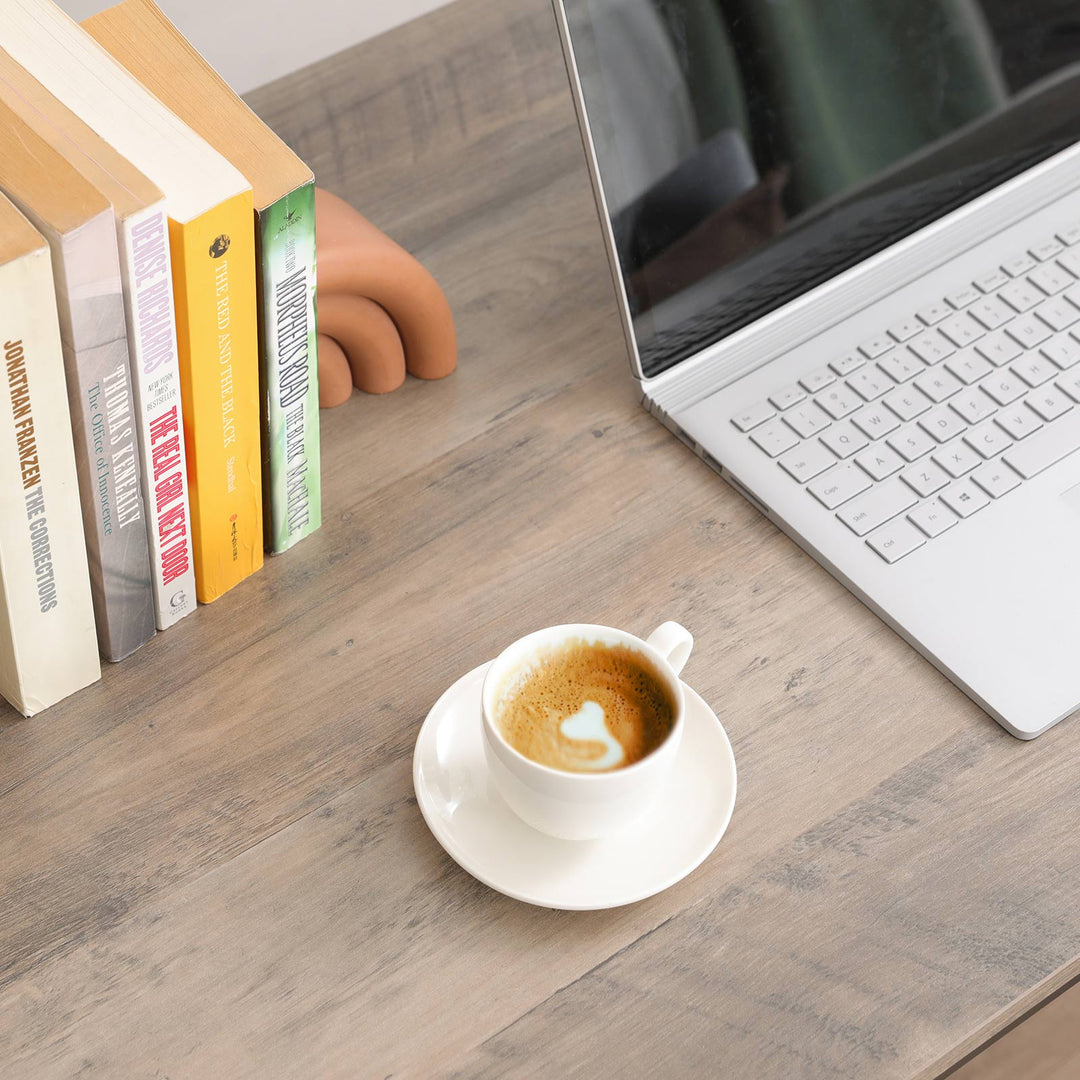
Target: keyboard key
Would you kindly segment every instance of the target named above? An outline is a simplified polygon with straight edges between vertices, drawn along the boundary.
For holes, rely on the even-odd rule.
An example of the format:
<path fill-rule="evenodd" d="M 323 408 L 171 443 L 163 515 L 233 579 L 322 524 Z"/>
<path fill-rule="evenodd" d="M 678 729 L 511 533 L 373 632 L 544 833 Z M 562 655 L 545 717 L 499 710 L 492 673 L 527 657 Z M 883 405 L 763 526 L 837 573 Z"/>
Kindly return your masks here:
<path fill-rule="evenodd" d="M 964 441 L 979 453 L 984 459 L 989 459 L 1012 445 L 1014 441 L 1002 428 L 992 422 L 988 422 L 974 428 L 964 435 Z"/>
<path fill-rule="evenodd" d="M 878 363 L 878 367 L 885 372 L 896 383 L 904 382 L 919 372 L 925 370 L 925 364 L 908 350 L 898 350 L 895 352 L 882 358 Z"/>
<path fill-rule="evenodd" d="M 1033 270 L 1028 276 L 1028 280 L 1049 296 L 1054 295 L 1073 284 L 1076 279 L 1068 270 L 1053 262 L 1047 262 Z"/>
<path fill-rule="evenodd" d="M 897 388 L 883 398 L 882 402 L 903 421 L 909 421 L 916 418 L 931 408 L 932 403 L 919 389 L 912 385 Z"/>
<path fill-rule="evenodd" d="M 917 317 L 925 326 L 932 326 L 952 314 L 952 309 L 944 303 L 932 303 L 917 312 Z"/>
<path fill-rule="evenodd" d="M 993 414 L 996 407 L 994 402 L 979 388 L 972 388 L 960 393 L 950 400 L 949 406 L 957 412 L 968 424 L 973 425 Z"/>
<path fill-rule="evenodd" d="M 979 488 L 969 480 L 960 480 L 941 493 L 940 500 L 959 517 L 965 518 L 970 516 L 990 503 L 990 498 Z"/>
<path fill-rule="evenodd" d="M 959 519 L 952 511 L 938 500 L 915 508 L 907 515 L 907 519 L 918 527 L 928 538 L 934 538 L 955 525 Z"/>
<path fill-rule="evenodd" d="M 984 293 L 990 293 L 995 291 L 1008 282 L 1008 276 L 1001 269 L 996 269 L 975 279 L 974 284 Z"/>
<path fill-rule="evenodd" d="M 855 425 L 871 440 L 885 436 L 899 427 L 899 421 L 894 414 L 879 402 L 865 407 L 855 414 L 852 419 Z"/>
<path fill-rule="evenodd" d="M 833 386 L 818 394 L 814 400 L 835 420 L 841 419 L 857 409 L 862 403 L 861 398 L 844 384 L 840 383 Z"/>
<path fill-rule="evenodd" d="M 1039 345 L 1048 339 L 1051 335 L 1051 331 L 1045 323 L 1031 315 L 1019 317 L 1011 322 L 1005 329 L 1005 333 L 1025 348 L 1030 349 Z"/>
<path fill-rule="evenodd" d="M 971 474 L 971 479 L 984 491 L 993 498 L 998 498 L 1017 487 L 1021 481 L 1018 475 L 1001 460 L 983 465 Z"/>
<path fill-rule="evenodd" d="M 915 378 L 914 383 L 923 393 L 936 403 L 942 402 L 962 388 L 962 383 L 946 370 L 941 369 L 925 372 Z"/>
<path fill-rule="evenodd" d="M 1029 479 L 1067 456 L 1080 447 L 1080 410 L 1073 410 L 1070 414 L 1026 441 L 1009 449 L 1002 458 L 1023 477 Z"/>
<path fill-rule="evenodd" d="M 946 406 L 942 406 L 933 410 L 919 419 L 918 424 L 939 443 L 943 443 L 964 431 L 967 426 L 957 413 Z"/>
<path fill-rule="evenodd" d="M 1072 225 L 1068 226 L 1057 232 L 1056 237 L 1060 242 L 1066 245 L 1073 245 L 1080 241 L 1080 222 Z"/>
<path fill-rule="evenodd" d="M 800 385 L 809 393 L 814 394 L 835 382 L 836 375 L 828 368 L 824 367 L 815 370 L 802 377 L 799 381 Z"/>
<path fill-rule="evenodd" d="M 1029 254 L 1041 262 L 1052 258 L 1063 250 L 1063 245 L 1059 242 L 1055 240 L 1050 240 L 1034 246 L 1029 249 Z"/>
<path fill-rule="evenodd" d="M 747 432 L 775 416 L 776 412 L 773 407 L 763 402 L 750 407 L 732 418 L 732 422 L 740 431 Z"/>
<path fill-rule="evenodd" d="M 1034 307 L 1044 298 L 1044 294 L 1025 279 L 1021 278 L 1010 282 L 998 291 L 997 296 L 1016 311 L 1022 313 Z"/>
<path fill-rule="evenodd" d="M 1035 309 L 1032 313 L 1057 332 L 1063 330 L 1080 320 L 1080 311 L 1065 299 L 1060 297 L 1050 299 Z"/>
<path fill-rule="evenodd" d="M 987 330 L 994 330 L 1003 325 L 1014 317 L 1014 312 L 1005 304 L 998 300 L 996 296 L 988 296 L 980 299 L 971 305 L 967 312 Z"/>
<path fill-rule="evenodd" d="M 949 475 L 940 467 L 932 461 L 927 460 L 901 473 L 901 478 L 921 497 L 926 497 L 946 486 L 950 481 Z"/>
<path fill-rule="evenodd" d="M 1065 393 L 1075 402 L 1080 403 L 1080 371 L 1071 371 L 1068 376 L 1057 379 L 1055 385 Z"/>
<path fill-rule="evenodd" d="M 1044 345 L 1040 352 L 1049 359 L 1061 370 L 1066 370 L 1074 366 L 1080 359 L 1080 343 L 1071 337 L 1061 336 Z"/>
<path fill-rule="evenodd" d="M 921 457 L 936 446 L 935 442 L 926 432 L 914 425 L 912 425 L 890 436 L 886 441 L 889 446 L 908 462 L 914 461 Z"/>
<path fill-rule="evenodd" d="M 885 335 L 875 335 L 875 336 L 863 342 L 859 345 L 859 350 L 863 355 L 869 359 L 875 359 L 894 347 L 894 341 Z"/>
<path fill-rule="evenodd" d="M 1015 278 L 1026 273 L 1035 267 L 1036 263 L 1034 259 L 1026 253 L 1023 253 L 1005 261 L 1001 268 L 1011 277 Z"/>
<path fill-rule="evenodd" d="M 980 294 L 978 290 L 972 286 L 968 286 L 946 295 L 945 300 L 953 308 L 958 310 L 964 308 L 980 298 Z"/>
<path fill-rule="evenodd" d="M 909 487 L 896 477 L 884 481 L 850 501 L 836 514 L 858 536 L 863 536 L 917 504 L 918 498 Z"/>
<path fill-rule="evenodd" d="M 865 358 L 857 353 L 850 353 L 833 361 L 828 365 L 836 375 L 843 377 L 862 366 L 865 362 Z"/>
<path fill-rule="evenodd" d="M 835 456 L 818 442 L 811 440 L 794 448 L 778 458 L 779 465 L 796 481 L 803 483 L 820 474 L 835 463 Z"/>
<path fill-rule="evenodd" d="M 1062 392 L 1052 385 L 1040 389 L 1028 395 L 1024 402 L 1030 407 L 1047 423 L 1054 421 L 1072 408 L 1072 401 Z"/>
<path fill-rule="evenodd" d="M 897 342 L 904 342 L 922 332 L 923 326 L 920 322 L 913 318 L 908 318 L 901 321 L 888 328 L 888 334 Z"/>
<path fill-rule="evenodd" d="M 868 476 L 860 469 L 849 463 L 835 465 L 833 469 L 809 482 L 806 488 L 828 509 L 833 510 L 857 495 L 869 489 L 872 485 Z"/>
<path fill-rule="evenodd" d="M 868 545 L 890 564 L 895 562 L 921 547 L 926 541 L 925 537 L 906 520 L 899 519 L 884 526 L 865 540 Z"/>
<path fill-rule="evenodd" d="M 931 333 L 925 333 L 909 342 L 908 348 L 917 356 L 926 363 L 931 365 L 952 355 L 955 351 L 954 347 L 941 335 L 935 331 Z"/>
<path fill-rule="evenodd" d="M 1027 386 L 1009 370 L 996 372 L 980 384 L 980 388 L 986 393 L 1000 406 L 1008 405 L 1022 397 L 1027 391 Z"/>
<path fill-rule="evenodd" d="M 1064 299 L 1076 307 L 1080 308 L 1080 285 L 1074 285 L 1066 290 L 1062 295 Z M 1069 253 L 1077 259 L 1078 267 L 1078 272 L 1080 272 L 1080 251 L 1076 251 Z"/>
<path fill-rule="evenodd" d="M 975 346 L 977 352 L 996 366 L 1001 366 L 1009 362 L 1022 354 L 1023 350 L 1021 346 L 1002 332 L 989 336 Z"/>
<path fill-rule="evenodd" d="M 877 445 L 857 455 L 854 460 L 863 469 L 875 480 L 881 480 L 893 474 L 903 467 L 904 461 L 897 453 L 886 445 Z"/>
<path fill-rule="evenodd" d="M 775 392 L 769 396 L 769 402 L 777 409 L 783 411 L 806 399 L 806 394 L 799 386 L 791 385 Z"/>
<path fill-rule="evenodd" d="M 1022 379 L 1029 387 L 1037 387 L 1055 376 L 1058 370 L 1052 363 L 1039 353 L 1025 354 L 1011 365 L 1011 371 Z"/>
<path fill-rule="evenodd" d="M 1006 411 L 1002 411 L 993 420 L 1015 439 L 1021 440 L 1029 436 L 1042 427 L 1042 422 L 1034 412 L 1022 403 Z"/>
<path fill-rule="evenodd" d="M 779 420 L 771 420 L 753 430 L 750 436 L 751 440 L 770 457 L 775 457 L 798 444 L 799 440 L 793 432 Z"/>
<path fill-rule="evenodd" d="M 968 313 L 962 312 L 938 324 L 938 331 L 946 337 L 954 345 L 961 348 L 974 342 L 984 335 L 984 328 L 973 318 Z"/>
<path fill-rule="evenodd" d="M 1075 251 L 1064 251 L 1057 259 L 1058 264 L 1067 270 L 1075 276 L 1080 277 L 1080 255 Z"/>
<path fill-rule="evenodd" d="M 872 401 L 879 397 L 895 385 L 893 381 L 876 365 L 870 365 L 850 376 L 847 381 L 847 385 L 866 401 Z"/>
<path fill-rule="evenodd" d="M 964 475 L 980 464 L 983 459 L 962 440 L 956 440 L 933 455 L 932 459 L 952 477 L 957 478 Z"/>
<path fill-rule="evenodd" d="M 809 402 L 794 408 L 784 414 L 784 421 L 802 438 L 807 438 L 829 426 L 831 421 L 828 415 L 813 402 Z"/>
<path fill-rule="evenodd" d="M 847 420 L 834 424 L 820 436 L 820 441 L 827 447 L 839 458 L 847 458 L 868 445 L 868 439 Z"/>
<path fill-rule="evenodd" d="M 945 368 L 966 384 L 974 383 L 993 370 L 991 364 L 983 357 L 972 351 L 965 351 L 946 362 Z"/>

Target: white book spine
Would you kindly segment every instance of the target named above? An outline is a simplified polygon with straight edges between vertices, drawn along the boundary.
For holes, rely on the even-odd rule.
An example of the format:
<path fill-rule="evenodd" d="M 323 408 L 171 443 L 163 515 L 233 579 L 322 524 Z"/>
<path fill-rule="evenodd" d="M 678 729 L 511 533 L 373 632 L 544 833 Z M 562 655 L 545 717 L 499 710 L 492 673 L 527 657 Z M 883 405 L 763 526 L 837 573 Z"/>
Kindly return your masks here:
<path fill-rule="evenodd" d="M 123 287 L 142 468 L 143 498 L 145 505 L 157 625 L 163 631 L 196 608 L 194 565 L 192 556 L 188 489 L 167 214 L 163 200 L 117 223 Z"/>
<path fill-rule="evenodd" d="M 101 677 L 62 353 L 49 251 L 45 247 L 0 267 L 0 691 L 22 714 L 30 716 Z"/>

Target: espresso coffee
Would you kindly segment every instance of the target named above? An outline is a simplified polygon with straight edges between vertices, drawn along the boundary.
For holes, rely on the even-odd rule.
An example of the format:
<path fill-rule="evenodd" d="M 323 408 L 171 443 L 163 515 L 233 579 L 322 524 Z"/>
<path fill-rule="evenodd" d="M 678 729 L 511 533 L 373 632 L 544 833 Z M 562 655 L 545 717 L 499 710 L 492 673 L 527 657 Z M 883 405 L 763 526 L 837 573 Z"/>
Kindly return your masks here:
<path fill-rule="evenodd" d="M 603 772 L 630 766 L 652 752 L 668 737 L 674 723 L 676 705 L 664 679 L 647 656 L 629 647 L 574 639 L 539 652 L 524 669 L 510 674 L 498 689 L 494 713 L 496 725 L 509 745 L 534 762 L 568 772 Z"/>

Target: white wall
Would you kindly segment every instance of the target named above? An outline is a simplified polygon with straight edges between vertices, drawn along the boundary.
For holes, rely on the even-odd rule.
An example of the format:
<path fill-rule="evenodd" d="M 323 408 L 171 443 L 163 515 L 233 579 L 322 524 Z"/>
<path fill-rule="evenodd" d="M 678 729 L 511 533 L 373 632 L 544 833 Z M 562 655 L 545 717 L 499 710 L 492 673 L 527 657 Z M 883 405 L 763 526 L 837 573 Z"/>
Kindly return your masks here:
<path fill-rule="evenodd" d="M 444 4 L 450 0 L 241 0 L 157 0 L 160 7 L 202 54 L 240 94 L 378 34 Z M 60 6 L 78 20 L 110 6 L 116 0 L 58 0 Z"/>

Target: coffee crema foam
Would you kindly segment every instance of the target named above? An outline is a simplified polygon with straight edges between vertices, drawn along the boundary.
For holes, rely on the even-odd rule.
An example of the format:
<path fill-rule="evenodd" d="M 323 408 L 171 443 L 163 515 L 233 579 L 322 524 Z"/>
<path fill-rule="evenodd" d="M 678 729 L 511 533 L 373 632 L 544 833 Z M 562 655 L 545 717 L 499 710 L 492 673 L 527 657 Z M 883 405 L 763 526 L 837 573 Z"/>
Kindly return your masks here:
<path fill-rule="evenodd" d="M 540 651 L 529 664 L 506 677 L 496 693 L 495 722 L 506 741 L 520 753 L 539 764 L 569 772 L 602 772 L 630 766 L 657 748 L 672 730 L 676 708 L 664 680 L 648 657 L 628 646 L 572 639 Z"/>

